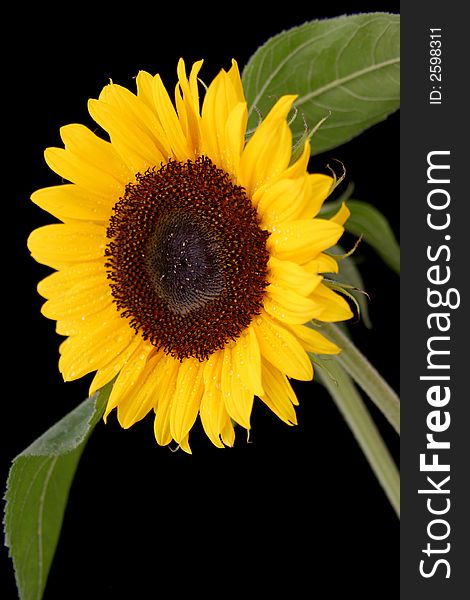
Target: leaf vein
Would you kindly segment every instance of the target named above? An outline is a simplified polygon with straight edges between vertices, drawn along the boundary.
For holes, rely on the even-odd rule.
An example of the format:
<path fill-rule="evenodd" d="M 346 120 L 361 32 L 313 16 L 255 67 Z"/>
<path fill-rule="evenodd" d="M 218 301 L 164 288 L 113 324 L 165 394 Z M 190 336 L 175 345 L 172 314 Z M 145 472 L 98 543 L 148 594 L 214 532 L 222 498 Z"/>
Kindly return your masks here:
<path fill-rule="evenodd" d="M 354 72 L 342 78 L 334 80 L 323 86 L 299 98 L 296 102 L 297 106 L 301 105 L 308 101 L 329 91 L 338 87 L 342 87 L 345 84 L 358 78 L 366 74 L 400 63 L 400 58 L 399 57 L 376 63 Z"/>
<path fill-rule="evenodd" d="M 286 64 L 299 52 L 310 45 L 316 43 L 320 40 L 345 27 L 349 25 L 346 21 L 338 25 L 337 27 L 329 29 L 319 36 L 313 39 L 309 39 L 305 42 L 295 47 L 293 51 L 289 52 L 277 65 L 277 66 L 266 79 L 264 83 L 260 88 L 250 107 L 248 116 L 250 116 L 254 108 L 272 81 Z M 261 69 L 257 72 L 260 73 Z"/>
<path fill-rule="evenodd" d="M 378 102 L 395 101 L 398 97 L 381 97 L 367 96 L 359 94 L 355 92 L 349 88 L 345 86 L 340 86 L 339 90 L 340 89 L 347 94 L 359 100 L 369 102 Z"/>
<path fill-rule="evenodd" d="M 385 27 L 380 35 L 378 35 L 374 42 L 373 54 L 375 59 L 377 59 L 377 49 L 382 38 L 386 33 L 391 26 L 393 24 L 389 23 L 388 23 L 386 27 Z"/>
<path fill-rule="evenodd" d="M 369 27 L 371 22 L 366 22 L 359 26 L 356 30 L 352 30 L 350 37 L 344 41 L 344 45 L 340 48 L 336 57 L 335 66 L 335 70 L 337 79 L 340 79 L 339 72 L 339 66 L 341 59 L 342 54 L 346 51 L 351 42 L 355 39 L 360 30 L 364 29 L 365 27 Z"/>

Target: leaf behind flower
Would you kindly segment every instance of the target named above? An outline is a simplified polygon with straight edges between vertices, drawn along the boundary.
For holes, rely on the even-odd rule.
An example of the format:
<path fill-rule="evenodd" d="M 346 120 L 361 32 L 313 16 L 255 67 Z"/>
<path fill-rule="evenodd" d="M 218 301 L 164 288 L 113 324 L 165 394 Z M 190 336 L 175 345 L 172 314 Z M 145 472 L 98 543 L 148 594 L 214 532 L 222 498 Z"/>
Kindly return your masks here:
<path fill-rule="evenodd" d="M 295 104 L 297 112 L 291 123 L 295 144 L 323 119 L 328 118 L 315 133 L 312 155 L 337 147 L 353 138 L 367 128 L 379 122 L 398 109 L 400 98 L 400 16 L 384 13 L 369 13 L 308 22 L 278 34 L 269 40 L 254 53 L 243 71 L 242 80 L 250 111 L 249 128 L 256 127 L 260 112 L 264 117 L 279 97 L 285 94 L 299 94 Z"/>

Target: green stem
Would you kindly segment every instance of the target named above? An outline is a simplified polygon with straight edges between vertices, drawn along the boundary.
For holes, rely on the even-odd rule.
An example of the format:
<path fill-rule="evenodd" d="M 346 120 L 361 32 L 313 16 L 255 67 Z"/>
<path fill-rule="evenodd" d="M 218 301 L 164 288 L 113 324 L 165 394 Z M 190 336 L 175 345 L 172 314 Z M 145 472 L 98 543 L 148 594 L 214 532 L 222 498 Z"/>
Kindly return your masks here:
<path fill-rule="evenodd" d="M 398 517 L 400 513 L 400 482 L 398 470 L 378 430 L 353 382 L 343 367 L 336 359 L 323 360 L 316 364 L 324 367 L 317 371 L 318 376 L 330 393 L 352 432 L 395 511 Z"/>
<path fill-rule="evenodd" d="M 336 357 L 338 362 L 343 366 L 346 371 L 370 398 L 384 415 L 398 433 L 400 433 L 400 400 L 394 391 L 348 337 L 335 325 L 328 323 L 322 323 L 321 330 L 327 337 L 341 348 L 341 353 Z"/>

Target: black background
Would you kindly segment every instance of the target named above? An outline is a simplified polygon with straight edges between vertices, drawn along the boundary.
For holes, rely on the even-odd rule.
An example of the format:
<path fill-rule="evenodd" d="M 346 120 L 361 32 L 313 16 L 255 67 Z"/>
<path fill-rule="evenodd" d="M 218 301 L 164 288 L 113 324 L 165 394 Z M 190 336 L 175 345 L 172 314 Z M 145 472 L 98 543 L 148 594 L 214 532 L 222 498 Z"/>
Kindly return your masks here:
<path fill-rule="evenodd" d="M 44 598 L 152 598 L 166 592 L 178 598 L 190 593 L 213 597 L 230 592 L 233 596 L 264 597 L 274 593 L 294 598 L 314 596 L 332 598 L 359 594 L 365 598 L 397 598 L 399 579 L 398 521 L 362 454 L 330 398 L 318 383 L 294 384 L 300 399 L 297 427 L 288 428 L 259 402 L 255 403 L 250 444 L 240 429 L 235 449 L 215 449 L 197 425 L 191 434 L 192 456 L 155 445 L 151 416 L 124 432 L 113 415 L 97 427 L 86 448 L 73 483 L 62 532 Z M 6 86 L 4 185 L 4 301 L 5 349 L 3 405 L 9 416 L 2 419 L 1 477 L 5 482 L 9 461 L 86 396 L 90 379 L 64 384 L 57 368 L 59 338 L 54 331 L 54 323 L 42 317 L 35 284 L 51 270 L 34 263 L 25 247 L 30 230 L 53 220 L 28 201 L 32 190 L 59 182 L 43 161 L 43 148 L 60 144 L 59 126 L 75 121 L 94 127 L 86 109 L 87 98 L 96 97 L 109 79 L 135 90 L 133 80 L 139 69 L 160 73 L 171 90 L 175 84 L 177 59 L 183 55 L 187 65 L 200 58 L 206 59 L 201 76 L 208 83 L 221 67 L 228 67 L 233 56 L 242 68 L 256 48 L 272 35 L 314 18 L 373 11 L 399 12 L 399 2 L 358 2 L 337 2 L 330 9 L 227 4 L 216 8 L 127 4 L 120 8 L 114 3 L 98 14 L 92 6 L 70 5 L 63 14 L 45 10 L 28 15 L 28 26 L 19 28 L 3 76 Z M 397 113 L 344 146 L 313 158 L 310 170 L 323 170 L 331 157 L 341 159 L 355 188 L 354 197 L 378 205 L 399 235 L 399 122 Z M 351 326 L 356 343 L 397 391 L 399 384 L 399 279 L 363 243 L 356 253 L 370 298 L 370 312 L 374 327 L 369 331 L 360 322 Z M 396 459 L 399 439 L 376 410 L 370 407 Z M 16 598 L 13 573 L 4 550 L 7 595 Z"/>

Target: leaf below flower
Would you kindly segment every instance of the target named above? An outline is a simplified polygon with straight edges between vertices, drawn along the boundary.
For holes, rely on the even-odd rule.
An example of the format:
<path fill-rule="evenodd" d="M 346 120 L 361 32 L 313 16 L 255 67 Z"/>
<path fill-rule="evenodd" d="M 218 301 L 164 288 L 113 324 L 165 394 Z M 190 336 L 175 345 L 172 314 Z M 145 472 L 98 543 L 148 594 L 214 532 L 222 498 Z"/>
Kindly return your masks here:
<path fill-rule="evenodd" d="M 20 600 L 38 600 L 42 597 L 59 536 L 71 484 L 81 455 L 90 434 L 103 414 L 112 386 L 111 382 L 92 397 L 83 402 L 41 436 L 13 460 L 7 483 L 4 523 L 6 545 L 9 549 L 13 562 Z"/>

